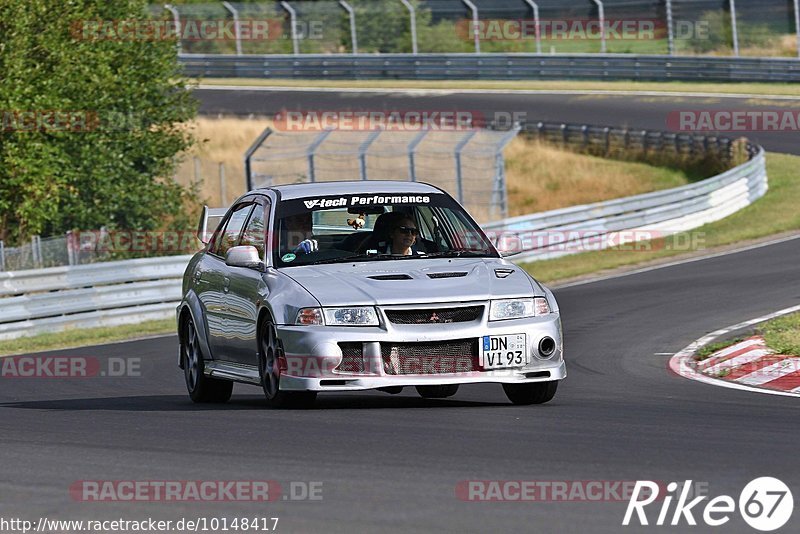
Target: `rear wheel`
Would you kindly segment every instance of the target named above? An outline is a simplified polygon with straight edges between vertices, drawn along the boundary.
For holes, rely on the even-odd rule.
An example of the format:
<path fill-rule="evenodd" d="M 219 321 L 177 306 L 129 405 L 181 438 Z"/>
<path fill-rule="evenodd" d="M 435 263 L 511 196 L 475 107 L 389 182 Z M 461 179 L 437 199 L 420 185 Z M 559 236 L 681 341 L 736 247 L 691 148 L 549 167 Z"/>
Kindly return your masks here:
<path fill-rule="evenodd" d="M 262 388 L 269 406 L 277 408 L 307 408 L 312 407 L 316 399 L 316 392 L 310 391 L 281 391 L 280 384 L 282 369 L 282 362 L 286 362 L 282 343 L 277 336 L 277 330 L 272 322 L 268 320 L 263 323 L 261 331 L 261 338 L 259 360 L 259 366 Z"/>
<path fill-rule="evenodd" d="M 459 386 L 458 384 L 450 384 L 448 385 L 436 385 L 416 386 L 416 390 L 421 397 L 429 399 L 438 399 L 451 397 L 457 393 Z"/>
<path fill-rule="evenodd" d="M 204 361 L 197 332 L 193 321 L 191 316 L 184 321 L 184 327 L 182 349 L 182 353 L 185 380 L 190 397 L 195 403 L 225 403 L 231 398 L 233 387 L 233 382 L 225 380 L 214 379 L 206 376 L 204 372 Z"/>
<path fill-rule="evenodd" d="M 503 388 L 509 400 L 516 405 L 522 405 L 541 404 L 546 403 L 553 399 L 556 393 L 558 385 L 558 381 L 543 382 L 522 384 L 503 384 Z"/>

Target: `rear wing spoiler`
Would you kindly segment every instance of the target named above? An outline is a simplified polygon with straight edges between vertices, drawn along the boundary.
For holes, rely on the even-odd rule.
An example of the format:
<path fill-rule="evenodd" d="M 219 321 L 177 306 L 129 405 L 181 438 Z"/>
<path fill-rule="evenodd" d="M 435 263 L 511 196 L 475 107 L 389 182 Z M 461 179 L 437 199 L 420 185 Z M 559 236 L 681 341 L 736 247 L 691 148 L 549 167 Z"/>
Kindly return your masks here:
<path fill-rule="evenodd" d="M 210 208 L 204 204 L 198 226 L 197 236 L 200 241 L 205 244 L 208 244 L 228 210 L 227 208 Z"/>

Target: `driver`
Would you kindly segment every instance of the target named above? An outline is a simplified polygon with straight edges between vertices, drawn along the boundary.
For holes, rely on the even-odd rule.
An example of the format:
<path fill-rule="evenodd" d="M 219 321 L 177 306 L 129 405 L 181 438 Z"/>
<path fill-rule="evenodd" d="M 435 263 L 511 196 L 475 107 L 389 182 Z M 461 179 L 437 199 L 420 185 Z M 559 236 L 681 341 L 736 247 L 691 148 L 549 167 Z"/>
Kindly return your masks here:
<path fill-rule="evenodd" d="M 297 245 L 289 250 L 295 254 L 308 254 L 319 250 L 318 240 L 313 239 L 313 222 L 312 213 L 301 213 L 294 215 L 288 216 L 283 219 L 283 226 L 286 233 L 288 247 L 292 247 L 295 242 L 300 241 Z"/>
<path fill-rule="evenodd" d="M 412 248 L 416 243 L 417 238 L 419 235 L 419 230 L 414 220 L 406 216 L 395 221 L 390 230 L 386 253 L 394 255 L 406 255 L 421 254 L 417 251 Z"/>

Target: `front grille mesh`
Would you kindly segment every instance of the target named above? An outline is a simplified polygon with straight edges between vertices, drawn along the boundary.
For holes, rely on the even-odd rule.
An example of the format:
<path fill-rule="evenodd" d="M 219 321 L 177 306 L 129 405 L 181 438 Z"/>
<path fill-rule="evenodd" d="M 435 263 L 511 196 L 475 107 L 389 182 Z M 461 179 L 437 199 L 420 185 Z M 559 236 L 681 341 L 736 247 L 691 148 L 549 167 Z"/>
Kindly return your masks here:
<path fill-rule="evenodd" d="M 426 324 L 449 323 L 469 322 L 477 320 L 483 316 L 484 306 L 470 306 L 468 307 L 437 309 L 403 310 L 385 310 L 386 315 L 390 322 L 397 324 Z"/>
<path fill-rule="evenodd" d="M 336 368 L 335 371 L 346 373 L 363 374 L 365 371 L 365 365 L 363 357 L 363 343 L 339 343 L 340 348 L 342 351 L 343 357 L 340 363 Z"/>
<path fill-rule="evenodd" d="M 381 343 L 381 349 L 384 371 L 388 375 L 433 374 L 461 373 L 470 372 L 478 368 L 478 339 L 467 339 L 438 342 L 410 343 Z"/>

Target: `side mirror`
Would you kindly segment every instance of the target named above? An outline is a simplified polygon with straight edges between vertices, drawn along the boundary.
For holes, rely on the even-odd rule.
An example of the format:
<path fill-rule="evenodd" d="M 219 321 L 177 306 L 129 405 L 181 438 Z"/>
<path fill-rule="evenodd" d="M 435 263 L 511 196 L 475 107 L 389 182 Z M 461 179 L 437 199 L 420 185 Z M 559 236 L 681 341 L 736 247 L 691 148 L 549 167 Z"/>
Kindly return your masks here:
<path fill-rule="evenodd" d="M 226 265 L 233 267 L 258 268 L 263 268 L 263 264 L 258 251 L 255 246 L 236 246 L 228 250 L 226 256 Z"/>

